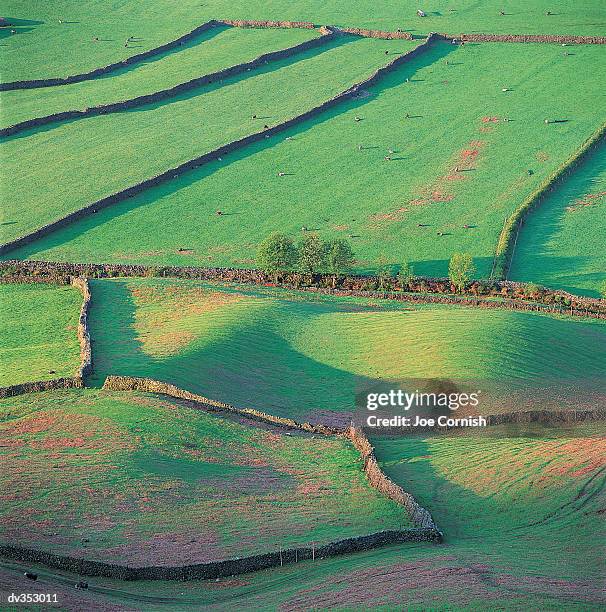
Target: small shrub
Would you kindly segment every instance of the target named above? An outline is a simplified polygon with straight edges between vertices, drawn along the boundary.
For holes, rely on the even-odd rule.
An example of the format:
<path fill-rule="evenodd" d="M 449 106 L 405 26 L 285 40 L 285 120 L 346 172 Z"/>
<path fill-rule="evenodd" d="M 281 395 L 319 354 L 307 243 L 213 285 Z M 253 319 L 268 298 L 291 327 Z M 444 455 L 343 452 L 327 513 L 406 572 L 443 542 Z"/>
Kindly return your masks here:
<path fill-rule="evenodd" d="M 455 287 L 457 291 L 462 292 L 471 279 L 476 270 L 472 256 L 467 253 L 454 253 L 451 258 L 449 264 L 449 278 L 451 282 Z"/>

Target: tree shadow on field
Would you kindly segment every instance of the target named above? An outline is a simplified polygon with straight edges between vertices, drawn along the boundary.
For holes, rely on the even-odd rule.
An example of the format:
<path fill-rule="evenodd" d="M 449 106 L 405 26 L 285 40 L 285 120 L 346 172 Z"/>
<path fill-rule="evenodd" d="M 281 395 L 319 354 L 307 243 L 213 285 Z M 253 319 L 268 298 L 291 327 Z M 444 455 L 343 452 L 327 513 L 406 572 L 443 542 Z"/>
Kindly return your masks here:
<path fill-rule="evenodd" d="M 145 353 L 135 330 L 136 306 L 130 289 L 138 284 L 120 280 L 92 280 L 91 287 L 94 303 L 90 317 L 94 371 L 87 384 L 100 387 L 108 375 L 126 375 L 153 378 L 238 407 L 251 407 L 276 415 L 316 422 L 327 419 L 332 424 L 347 425 L 354 409 L 356 391 L 359 386 L 372 384 L 372 379 L 321 363 L 295 350 L 280 332 L 280 327 L 288 316 L 290 302 L 278 302 L 269 298 L 260 315 L 247 322 L 240 319 L 223 328 L 209 342 L 208 337 L 199 335 L 202 345 L 194 339 L 177 354 L 154 357 Z M 310 320 L 325 313 L 335 313 L 333 304 L 294 302 L 294 308 L 304 309 Z M 154 279 L 148 282 L 169 286 L 175 281 Z M 149 284 L 144 281 L 139 286 L 144 287 Z"/>
<path fill-rule="evenodd" d="M 31 244 L 20 248 L 9 254 L 11 258 L 28 258 L 41 251 L 58 247 L 70 242 L 79 236 L 143 206 L 152 204 L 159 199 L 184 189 L 231 165 L 260 153 L 271 149 L 288 138 L 295 138 L 346 113 L 360 109 L 380 96 L 383 92 L 402 84 L 418 71 L 438 61 L 455 50 L 452 45 L 445 43 L 438 43 L 423 54 L 389 73 L 377 84 L 371 88 L 377 96 L 351 98 L 315 117 L 306 120 L 300 124 L 223 156 L 221 162 L 213 161 L 205 164 L 196 169 L 183 173 L 177 178 L 146 190 L 139 195 L 125 200 L 75 222 Z M 213 213 L 214 209 L 211 204 L 208 213 Z M 277 208 L 280 203 L 276 202 Z"/>

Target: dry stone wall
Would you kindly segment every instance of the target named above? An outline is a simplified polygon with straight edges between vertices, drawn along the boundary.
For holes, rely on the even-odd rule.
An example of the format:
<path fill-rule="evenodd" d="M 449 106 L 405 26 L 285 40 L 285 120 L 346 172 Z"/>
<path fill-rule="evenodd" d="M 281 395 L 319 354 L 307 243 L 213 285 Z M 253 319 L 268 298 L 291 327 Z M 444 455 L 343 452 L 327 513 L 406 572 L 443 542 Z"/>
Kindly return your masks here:
<path fill-rule="evenodd" d="M 23 121 L 13 125 L 0 129 L 0 137 L 5 137 L 44 125 L 69 120 L 114 113 L 128 110 L 174 97 L 190 90 L 221 81 L 265 64 L 271 61 L 275 61 L 296 55 L 308 50 L 325 44 L 335 36 L 334 31 L 325 28 L 320 36 L 287 48 L 263 54 L 252 60 L 201 76 L 191 80 L 163 90 L 114 103 L 90 107 L 80 110 L 72 110 L 55 113 Z"/>
<path fill-rule="evenodd" d="M 215 20 L 210 20 L 194 29 L 190 32 L 172 41 L 144 52 L 129 57 L 119 62 L 115 62 L 88 72 L 71 75 L 66 77 L 41 79 L 24 80 L 2 83 L 0 83 L 0 91 L 20 89 L 28 89 L 64 85 L 89 80 L 97 77 L 143 61 L 150 58 L 182 45 L 208 30 L 221 25 L 221 23 Z"/>
<path fill-rule="evenodd" d="M 407 287 L 401 287 L 396 278 L 392 280 L 389 288 L 378 290 L 382 279 L 372 276 L 347 275 L 339 278 L 337 288 L 332 288 L 332 275 L 317 274 L 303 286 L 301 275 L 296 273 L 282 273 L 277 280 L 259 270 L 230 268 L 174 267 L 155 267 L 125 264 L 92 264 L 34 261 L 9 260 L 0 262 L 0 278 L 7 278 L 9 274 L 21 279 L 30 276 L 38 278 L 59 278 L 74 276 L 84 276 L 94 278 L 131 277 L 159 277 L 273 286 L 337 296 L 357 296 L 417 303 L 429 303 L 492 309 L 501 309 L 606 319 L 606 300 L 573 295 L 567 292 L 542 288 L 536 296 L 527 296 L 528 284 L 509 281 L 474 281 L 457 295 L 447 278 L 416 277 Z"/>
<path fill-rule="evenodd" d="M 432 33 L 425 41 L 407 53 L 400 55 L 385 66 L 377 70 L 368 79 L 356 84 L 310 110 L 267 129 L 249 135 L 229 143 L 159 174 L 81 208 L 24 236 L 0 245 L 0 255 L 30 243 L 76 221 L 161 184 L 237 150 L 289 129 L 321 114 L 325 111 L 356 95 L 360 90 L 373 85 L 385 74 L 391 71 L 425 51 L 437 37 Z"/>

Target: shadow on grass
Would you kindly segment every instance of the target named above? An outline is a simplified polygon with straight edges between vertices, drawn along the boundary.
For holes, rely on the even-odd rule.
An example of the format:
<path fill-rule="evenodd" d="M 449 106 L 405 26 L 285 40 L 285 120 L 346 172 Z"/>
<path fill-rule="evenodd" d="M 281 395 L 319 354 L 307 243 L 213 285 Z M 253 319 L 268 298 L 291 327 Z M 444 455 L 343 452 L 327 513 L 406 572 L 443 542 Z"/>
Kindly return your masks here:
<path fill-rule="evenodd" d="M 58 230 L 36 242 L 11 252 L 1 258 L 27 258 L 41 251 L 58 247 L 72 241 L 78 236 L 141 207 L 152 203 L 161 198 L 179 191 L 213 174 L 217 171 L 254 155 L 272 148 L 288 137 L 293 138 L 353 110 L 360 109 L 377 97 L 351 98 L 313 118 L 308 119 L 297 125 L 278 134 L 257 142 L 224 156 L 221 162 L 216 161 L 210 162 L 196 169 L 181 174 L 178 178 L 149 189 L 137 196 L 118 203 Z M 378 96 L 385 91 L 403 84 L 407 79 L 418 71 L 434 63 L 454 51 L 453 46 L 445 43 L 432 46 L 423 54 L 389 73 L 377 84 L 370 89 Z"/>
<path fill-rule="evenodd" d="M 172 104 L 181 102 L 217 91 L 225 87 L 237 84 L 251 78 L 274 72 L 308 59 L 319 56 L 323 53 L 355 41 L 354 37 L 337 37 L 336 39 L 324 45 L 307 50 L 277 61 L 271 61 L 236 75 L 208 84 L 203 84 L 185 92 L 154 102 L 128 109 L 111 111 L 101 116 L 110 116 L 116 114 L 126 114 L 152 111 Z M 0 138 L 0 142 L 8 142 L 52 130 L 62 126 L 100 116 L 93 115 L 54 121 L 50 124 L 30 128 L 12 135 Z M 130 68 L 134 70 L 148 63 L 152 63 L 158 59 L 153 57 L 149 62 L 145 62 L 133 64 Z M 90 80 L 98 80 L 119 76 L 119 72 L 114 72 Z M 258 121 L 271 118 L 267 116 L 257 116 Z M 120 70 L 120 74 L 129 71 L 125 68 Z M 164 57 L 172 52 L 166 52 Z M 180 47 L 177 51 L 184 50 Z M 129 99 L 125 97 L 121 101 Z M 261 128 L 261 122 L 257 128 Z"/>
<path fill-rule="evenodd" d="M 595 269 L 601 268 L 600 260 L 604 261 L 603 250 L 592 251 L 596 244 L 582 244 L 587 235 L 578 236 L 578 256 L 562 256 L 552 255 L 552 245 L 565 228 L 565 219 L 567 215 L 583 215 L 582 208 L 575 212 L 570 212 L 565 209 L 596 190 L 596 176 L 606 168 L 606 142 L 602 141 L 574 170 L 567 178 L 560 182 L 536 208 L 531 211 L 520 229 L 509 275 L 514 280 L 530 280 L 544 283 L 550 286 L 557 286 L 570 292 L 599 297 L 598 286 L 604 278 L 603 269 L 593 272 L 582 272 L 593 259 Z M 585 282 L 595 284 L 595 290 L 587 290 Z M 587 227 L 588 233 L 592 229 Z M 604 187 L 598 187 L 603 191 Z"/>
<path fill-rule="evenodd" d="M 86 384 L 99 387 L 109 374 L 148 377 L 170 383 L 193 392 L 240 407 L 251 407 L 276 415 L 317 422 L 329 410 L 329 418 L 339 419 L 342 414 L 344 426 L 350 422 L 348 416 L 354 409 L 356 388 L 373 384 L 372 379 L 321 363 L 297 351 L 281 333 L 280 311 L 285 310 L 283 320 L 292 319 L 291 304 L 268 299 L 261 313 L 247 321 L 240 317 L 224 327 L 214 328 L 195 339 L 178 354 L 156 357 L 145 353 L 142 343 L 136 332 L 135 304 L 130 287 L 136 286 L 124 281 L 91 281 L 94 306 L 90 310 L 90 328 L 93 345 L 94 372 Z M 325 313 L 335 313 L 334 305 L 322 302 L 306 303 L 296 302 L 295 307 L 310 320 Z"/>

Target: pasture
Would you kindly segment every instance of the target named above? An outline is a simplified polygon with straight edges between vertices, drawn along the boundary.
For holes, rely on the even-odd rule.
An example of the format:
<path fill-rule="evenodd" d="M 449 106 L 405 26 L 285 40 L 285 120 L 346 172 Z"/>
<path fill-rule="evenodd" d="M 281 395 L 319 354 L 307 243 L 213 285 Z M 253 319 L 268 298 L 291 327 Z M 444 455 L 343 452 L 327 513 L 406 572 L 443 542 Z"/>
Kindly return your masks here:
<path fill-rule="evenodd" d="M 211 0 L 201 3 L 196 0 L 181 0 L 177 6 L 169 0 L 155 0 L 150 6 L 134 2 L 117 3 L 106 0 L 87 0 L 76 3 L 66 0 L 44 3 L 33 0 L 6 0 L 3 4 L 3 15 L 14 24 L 17 34 L 11 36 L 8 30 L 1 31 L 4 55 L 2 81 L 8 81 L 74 74 L 118 61 L 176 39 L 209 19 L 259 19 L 308 20 L 320 25 L 330 24 L 392 30 L 399 28 L 421 35 L 432 31 L 458 33 L 465 32 L 602 35 L 606 21 L 606 10 L 600 0 L 565 0 L 554 7 L 552 0 L 509 0 L 506 5 L 496 0 L 462 0 L 454 6 L 444 0 L 429 0 L 422 5 L 428 16 L 420 19 L 416 14 L 419 5 L 411 0 L 384 0 L 378 7 L 374 0 L 356 0 L 345 5 L 337 0 L 300 0 L 294 4 L 279 0 Z M 124 48 L 124 41 L 131 36 L 138 38 L 131 48 Z M 100 37 L 99 45 L 92 42 L 93 37 Z"/>
<path fill-rule="evenodd" d="M 239 138 L 263 130 L 265 125 L 272 126 L 308 110 L 367 77 L 386 62 L 385 49 L 406 50 L 418 44 L 410 41 L 381 41 L 373 39 L 341 37 L 331 43 L 279 61 L 269 63 L 261 68 L 145 106 L 126 111 L 55 124 L 7 138 L 3 144 L 3 189 L 11 194 L 4 207 L 4 225 L 0 226 L 0 239 L 4 241 L 27 233 L 72 211 L 169 169 Z M 45 159 L 46 164 L 35 164 L 36 159 Z M 194 218 L 182 224 L 196 223 Z"/>
<path fill-rule="evenodd" d="M 312 562 L 210 582 L 191 582 L 186 585 L 164 582 L 125 583 L 104 579 L 94 580 L 103 593 L 90 593 L 90 600 L 117 605 L 143 606 L 149 610 L 159 610 L 168 604 L 181 610 L 198 609 L 202 606 L 237 607 L 244 604 L 260 609 L 302 610 L 317 607 L 392 609 L 404 602 L 411 607 L 426 608 L 428 600 L 434 609 L 515 610 L 600 610 L 605 602 L 599 587 L 605 564 L 595 543 L 603 538 L 602 520 L 604 447 L 603 428 L 590 424 L 565 431 L 548 428 L 511 439 L 498 430 L 487 438 L 427 437 L 375 440 L 378 457 L 388 475 L 435 509 L 435 517 L 444 528 L 447 541 L 441 546 L 397 545 L 368 552 Z M 71 575 L 39 568 L 42 584 L 63 590 Z M 4 562 L 2 576 L 8 584 L 19 584 L 19 565 Z M 80 596 L 74 591 L 64 593 L 69 599 Z"/>
<path fill-rule="evenodd" d="M 528 216 L 519 234 L 510 271 L 510 278 L 538 282 L 554 288 L 561 288 L 573 293 L 598 297 L 600 284 L 606 281 L 606 253 L 604 233 L 604 213 L 606 206 L 606 145 L 602 145 L 568 176 L 565 181 Z"/>
<path fill-rule="evenodd" d="M 133 262 L 155 265 L 195 265 L 255 267 L 254 254 L 260 240 L 274 230 L 300 236 L 302 227 L 317 231 L 322 238 L 342 237 L 350 240 L 357 256 L 356 270 L 370 272 L 385 263 L 412 262 L 417 274 L 444 277 L 451 253 L 460 250 L 473 254 L 480 278 L 490 275 L 495 247 L 505 218 L 598 127 L 603 119 L 599 105 L 593 104 L 600 87 L 590 72 L 581 70 L 587 63 L 601 65 L 605 60 L 600 46 L 580 46 L 565 57 L 560 46 L 489 44 L 457 46 L 442 42 L 384 78 L 368 92 L 286 132 L 250 146 L 72 224 L 14 252 L 15 257 L 53 260 Z M 182 129 L 176 108 L 198 102 L 198 97 L 157 109 L 92 118 L 6 143 L 16 151 L 15 163 L 39 152 L 42 141 L 92 144 L 88 125 L 114 125 L 118 132 L 110 145 L 91 152 L 90 160 L 79 145 L 72 150 L 80 170 L 51 188 L 42 179 L 15 199 L 14 206 L 30 206 L 22 200 L 46 202 L 31 219 L 29 226 L 96 197 L 128 175 L 131 181 L 166 163 L 167 148 L 177 148 L 181 159 L 186 156 L 182 136 L 166 144 L 160 157 L 149 159 L 147 144 L 166 135 L 153 124 L 153 136 L 144 144 L 144 131 L 125 144 L 131 163 L 120 167 L 123 152 L 114 146 L 144 120 L 138 117 L 167 112 L 171 115 L 170 130 Z M 382 53 L 387 41 L 366 40 L 351 42 L 268 75 L 252 76 L 234 88 L 243 94 L 283 73 L 293 87 L 298 65 L 336 66 L 336 55 L 348 60 L 360 50 L 358 61 L 387 59 Z M 233 132 L 256 122 L 242 116 L 232 125 L 223 106 L 221 120 L 205 131 L 204 146 L 231 139 Z M 94 183 L 72 191 L 92 163 L 105 170 Z M 223 99 L 233 87 L 227 86 L 199 97 L 201 102 Z M 73 172 L 72 153 L 48 167 L 55 170 L 58 164 Z M 28 229 L 21 223 L 5 227 L 5 234 L 16 235 Z M 403 50 L 414 43 L 388 41 L 392 48 Z M 339 88 L 352 77 L 352 67 L 342 74 Z M 255 107 L 277 111 L 278 101 L 268 106 L 259 102 Z M 202 145 L 190 142 L 187 134 L 191 154 Z M 558 123 L 544 124 L 545 118 L 558 119 Z M 292 96 L 290 85 L 281 94 Z M 234 112 L 244 114 L 241 103 Z M 189 111 L 182 120 L 192 122 Z M 569 89 L 571 78 L 579 85 Z M 102 163 L 99 156 L 112 156 Z"/>
<path fill-rule="evenodd" d="M 304 420 L 348 423 L 356 393 L 379 381 L 425 378 L 445 379 L 479 385 L 488 396 L 484 407 L 487 413 L 527 409 L 544 401 L 544 408 L 593 408 L 606 362 L 606 325 L 554 318 L 535 314 L 435 306 L 409 306 L 357 298 L 314 297 L 309 294 L 270 289 L 232 288 L 187 281 L 122 279 L 92 281 L 91 333 L 95 339 L 95 371 L 89 383 L 100 386 L 109 374 L 154 378 L 239 407 L 251 407 L 281 416 Z"/>
<path fill-rule="evenodd" d="M 27 395 L 0 401 L 3 464 L 2 481 L 1 540 L 57 553 L 133 566 L 165 565 L 175 566 L 247 556 L 301 545 L 310 546 L 376 531 L 411 527 L 406 511 L 368 485 L 357 451 L 342 438 L 290 432 L 244 420 L 209 414 L 187 405 L 143 394 L 72 390 Z"/>
<path fill-rule="evenodd" d="M 250 61 L 267 52 L 292 46 L 319 36 L 318 30 L 290 29 L 254 29 L 232 28 L 224 26 L 212 28 L 176 49 L 169 50 L 146 61 L 126 66 L 102 77 L 58 87 L 17 90 L 2 92 L 1 98 L 3 102 L 2 125 L 6 126 L 39 116 L 42 105 L 45 113 L 49 114 L 113 103 L 153 93 L 229 67 L 233 65 Z"/>
<path fill-rule="evenodd" d="M 459 0 L 380 0 L 209 0 L 201 1 L 5 0 L 0 17 L 0 99 L 0 126 L 148 95 L 310 40 L 311 48 L 142 105 L 39 125 L 0 138 L 0 243 L 11 242 L 90 205 L 86 215 L 1 254 L 0 259 L 48 261 L 28 272 L 32 284 L 10 284 L 19 266 L 7 263 L 0 289 L 0 387 L 75 376 L 81 363 L 78 324 L 83 295 L 73 286 L 32 282 L 58 272 L 52 262 L 128 264 L 119 268 L 65 268 L 60 273 L 125 277 L 88 279 L 92 298 L 82 318 L 90 335 L 93 364 L 82 389 L 56 389 L 0 399 L 0 544 L 31 549 L 31 555 L 4 547 L 0 556 L 0 592 L 57 593 L 61 608 L 83 610 L 505 610 L 604 610 L 603 559 L 606 450 L 604 422 L 598 419 L 605 405 L 606 325 L 602 303 L 501 283 L 501 294 L 477 298 L 500 273 L 500 246 L 513 253 L 507 278 L 596 298 L 605 273 L 606 148 L 602 140 L 579 164 L 567 165 L 604 123 L 606 54 L 600 39 L 463 43 L 437 36 L 424 46 L 428 33 L 605 36 L 606 6 L 597 0 Z M 458 409 L 451 417 L 497 415 L 523 424 L 400 436 L 368 431 L 374 453 L 357 451 L 347 437 L 291 430 L 168 396 L 101 388 L 112 374 L 153 379 L 227 404 L 297 421 L 340 427 L 367 420 L 367 393 L 392 389 L 478 393 L 480 405 Z M 216 580 L 115 580 L 54 569 L 40 560 L 39 551 L 132 567 L 191 565 L 313 546 L 414 525 L 398 485 L 432 515 L 443 541 L 393 544 L 334 557 L 300 561 Z M 359 291 L 287 290 L 250 273 L 251 284 L 201 282 L 193 276 L 237 278 L 233 271 L 179 271 L 191 279 L 162 278 L 167 266 L 254 268 L 311 272 L 310 259 L 334 255 L 342 238 L 354 253 L 344 273 L 382 276 L 355 286 L 377 286 L 412 265 L 413 284 L 402 274 L 391 296 Z M 139 62 L 128 59 L 176 40 L 210 20 L 312 21 L 314 28 L 245 28 L 220 25 Z M 465 297 L 423 294 L 441 288 L 454 253 L 459 261 L 473 259 Z M 257 255 L 259 244 L 276 231 L 300 242 L 315 233 L 320 246 L 295 263 L 284 236 L 266 242 L 269 263 Z M 71 84 L 17 90 L 13 81 L 72 77 L 117 63 L 115 70 Z M 358 27 L 410 33 L 412 40 L 361 37 L 340 30 Z M 503 238 L 520 208 L 544 188 L 511 243 Z M 346 90 L 349 97 L 274 134 L 272 129 L 327 102 Z M 257 140 L 203 164 L 197 158 L 251 135 Z M 364 88 L 356 85 L 415 48 L 412 56 Z M 103 209 L 95 203 L 131 187 L 133 192 Z M 323 25 L 335 26 L 335 34 L 316 43 Z M 553 298 L 554 314 L 537 311 Z M 195 159 L 192 171 L 173 170 Z"/>
<path fill-rule="evenodd" d="M 58 286 L 36 283 L 34 284 L 0 284 L 0 386 L 8 386 L 31 381 L 39 381 L 74 376 L 80 364 L 80 347 L 77 335 L 77 325 L 83 296 L 78 290 L 70 286 Z"/>

